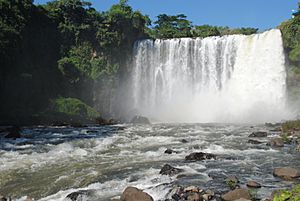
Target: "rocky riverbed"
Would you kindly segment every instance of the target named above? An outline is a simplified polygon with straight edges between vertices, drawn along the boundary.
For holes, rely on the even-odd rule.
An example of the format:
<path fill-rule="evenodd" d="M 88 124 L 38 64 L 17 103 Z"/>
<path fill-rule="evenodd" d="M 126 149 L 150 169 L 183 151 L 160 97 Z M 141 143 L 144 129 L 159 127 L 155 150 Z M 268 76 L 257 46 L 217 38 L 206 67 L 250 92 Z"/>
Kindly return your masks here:
<path fill-rule="evenodd" d="M 299 183 L 300 154 L 297 150 L 299 136 L 297 131 L 283 133 L 279 125 L 249 125 L 215 124 L 120 124 L 105 126 L 92 126 L 77 128 L 65 126 L 51 127 L 24 127 L 20 132 L 20 136 L 11 138 L 6 137 L 10 131 L 18 132 L 15 130 L 2 130 L 0 148 L 0 194 L 6 198 L 21 201 L 28 199 L 44 201 L 83 200 L 120 200 L 125 201 L 162 200 L 195 200 L 258 200 L 270 198 L 275 190 L 289 188 Z"/>

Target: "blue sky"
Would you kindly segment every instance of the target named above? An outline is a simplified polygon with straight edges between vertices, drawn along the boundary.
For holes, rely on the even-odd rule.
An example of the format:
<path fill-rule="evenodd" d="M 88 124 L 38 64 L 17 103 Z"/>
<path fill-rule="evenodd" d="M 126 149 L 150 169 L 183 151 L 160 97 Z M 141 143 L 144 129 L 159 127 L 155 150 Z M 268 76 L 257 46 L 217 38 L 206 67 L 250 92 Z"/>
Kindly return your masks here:
<path fill-rule="evenodd" d="M 129 0 L 129 4 L 136 10 L 140 10 L 144 14 L 148 14 L 154 21 L 156 16 L 163 13 L 173 15 L 182 13 L 188 16 L 187 18 L 197 25 L 208 24 L 213 25 L 235 27 L 253 27 L 262 30 L 273 28 L 280 24 L 281 22 L 291 18 L 292 10 L 296 10 L 299 0 Z M 105 11 L 113 4 L 118 2 L 118 0 L 90 0 L 98 11 Z M 35 0 L 35 3 L 42 4 L 49 0 Z"/>

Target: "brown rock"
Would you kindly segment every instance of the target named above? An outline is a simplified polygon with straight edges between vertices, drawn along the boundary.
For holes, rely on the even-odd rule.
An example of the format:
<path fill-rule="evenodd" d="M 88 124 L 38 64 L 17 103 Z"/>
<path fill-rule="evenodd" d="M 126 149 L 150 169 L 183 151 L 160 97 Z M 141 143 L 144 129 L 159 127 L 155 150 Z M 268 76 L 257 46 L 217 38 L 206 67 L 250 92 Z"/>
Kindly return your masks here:
<path fill-rule="evenodd" d="M 229 192 L 223 195 L 222 194 L 222 199 L 226 201 L 234 201 L 242 198 L 247 199 L 249 199 L 250 201 L 251 197 L 249 191 L 246 189 L 236 189 L 234 190 Z"/>
<path fill-rule="evenodd" d="M 251 200 L 243 198 L 241 198 L 236 200 L 234 201 L 251 201 Z"/>
<path fill-rule="evenodd" d="M 153 201 L 153 198 L 148 194 L 134 187 L 127 187 L 123 193 L 121 197 L 121 201 Z"/>
<path fill-rule="evenodd" d="M 271 139 L 272 140 L 268 143 L 270 146 L 279 147 L 283 147 L 284 146 L 284 142 L 282 138 L 275 138 Z"/>
<path fill-rule="evenodd" d="M 289 179 L 296 178 L 300 177 L 300 171 L 296 169 L 288 167 L 283 167 L 285 168 L 275 168 L 273 172 L 273 175 L 279 177 L 289 180 Z"/>
<path fill-rule="evenodd" d="M 255 188 L 261 188 L 261 184 L 257 183 L 259 182 L 253 181 L 248 181 L 247 184 L 248 187 Z"/>
<path fill-rule="evenodd" d="M 0 195 L 0 201 L 7 201 L 7 198 L 3 197 L 5 196 Z"/>
<path fill-rule="evenodd" d="M 187 201 L 202 201 L 203 200 L 199 193 L 195 193 L 191 195 L 190 194 L 187 198 Z"/>
<path fill-rule="evenodd" d="M 195 186 L 191 186 L 184 188 L 184 192 L 199 192 L 199 188 Z"/>

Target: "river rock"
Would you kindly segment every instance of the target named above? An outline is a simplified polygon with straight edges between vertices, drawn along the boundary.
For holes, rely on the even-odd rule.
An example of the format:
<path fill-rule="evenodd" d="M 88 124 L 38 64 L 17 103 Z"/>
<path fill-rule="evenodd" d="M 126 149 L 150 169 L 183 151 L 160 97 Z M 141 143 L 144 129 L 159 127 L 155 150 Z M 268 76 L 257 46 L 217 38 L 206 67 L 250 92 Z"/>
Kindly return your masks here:
<path fill-rule="evenodd" d="M 195 186 L 191 186 L 184 188 L 184 192 L 199 192 L 199 188 Z"/>
<path fill-rule="evenodd" d="M 236 187 L 239 182 L 238 178 L 236 176 L 232 175 L 233 176 L 228 176 L 225 180 L 226 184 L 232 189 L 236 188 Z"/>
<path fill-rule="evenodd" d="M 297 169 L 292 168 L 288 167 L 283 167 L 285 168 L 275 168 L 273 172 L 273 175 L 279 177 L 280 177 L 284 179 L 290 180 L 291 179 L 300 177 L 300 171 Z"/>
<path fill-rule="evenodd" d="M 236 200 L 234 201 L 252 201 L 249 199 L 241 198 Z"/>
<path fill-rule="evenodd" d="M 179 153 L 171 149 L 167 149 L 164 153 L 168 154 L 177 153 Z"/>
<path fill-rule="evenodd" d="M 0 201 L 8 201 L 8 199 L 1 195 L 0 196 Z"/>
<path fill-rule="evenodd" d="M 182 139 L 181 142 L 184 143 L 188 143 L 188 140 L 184 139 Z"/>
<path fill-rule="evenodd" d="M 131 121 L 131 123 L 136 124 L 150 124 L 150 122 L 148 118 L 143 116 L 134 116 Z"/>
<path fill-rule="evenodd" d="M 249 139 L 248 142 L 248 143 L 253 144 L 262 144 L 263 142 L 256 140 Z"/>
<path fill-rule="evenodd" d="M 13 138 L 11 139 L 21 138 L 21 133 L 20 135 L 21 128 L 17 126 L 13 126 L 13 127 L 8 129 L 9 133 L 4 137 L 7 138 Z"/>
<path fill-rule="evenodd" d="M 162 168 L 159 173 L 163 175 L 166 175 L 173 176 L 182 172 L 183 172 L 183 170 L 178 168 L 172 167 L 171 165 L 167 164 L 165 164 Z"/>
<path fill-rule="evenodd" d="M 153 201 L 153 198 L 148 194 L 137 188 L 133 187 L 127 187 L 124 191 L 121 197 L 121 201 Z"/>
<path fill-rule="evenodd" d="M 78 201 L 82 200 L 87 197 L 88 191 L 81 190 L 83 191 L 79 191 L 73 192 L 67 195 L 66 197 L 73 201 Z"/>
<path fill-rule="evenodd" d="M 236 189 L 232 191 L 230 191 L 227 193 L 222 195 L 222 199 L 226 201 L 234 201 L 242 198 L 250 200 L 251 198 L 249 191 L 246 189 L 240 188 L 242 189 Z"/>
<path fill-rule="evenodd" d="M 284 146 L 284 142 L 282 138 L 274 138 L 268 143 L 267 144 L 267 145 L 275 147 L 283 147 Z"/>
<path fill-rule="evenodd" d="M 247 183 L 247 187 L 254 188 L 261 188 L 261 184 L 257 183 L 259 182 L 253 181 L 248 181 Z"/>
<path fill-rule="evenodd" d="M 192 153 L 184 158 L 186 159 L 184 160 L 189 161 L 199 161 L 209 159 L 216 159 L 216 155 L 210 153 L 198 152 L 194 152 L 196 153 Z"/>
<path fill-rule="evenodd" d="M 192 193 L 194 194 L 190 194 L 187 198 L 187 201 L 202 201 L 203 200 L 201 195 L 198 193 Z"/>
<path fill-rule="evenodd" d="M 267 137 L 268 133 L 263 131 L 259 131 L 257 132 L 253 132 L 253 133 L 248 136 L 250 137 Z"/>

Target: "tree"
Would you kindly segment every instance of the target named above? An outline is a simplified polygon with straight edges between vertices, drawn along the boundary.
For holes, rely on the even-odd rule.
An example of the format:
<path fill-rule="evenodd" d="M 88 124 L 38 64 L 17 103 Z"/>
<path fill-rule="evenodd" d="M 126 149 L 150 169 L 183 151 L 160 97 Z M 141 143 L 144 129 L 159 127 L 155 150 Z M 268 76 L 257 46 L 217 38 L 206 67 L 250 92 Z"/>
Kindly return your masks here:
<path fill-rule="evenodd" d="M 190 37 L 191 35 L 191 30 L 192 26 L 190 21 L 186 19 L 186 16 L 182 14 L 176 15 L 175 16 L 171 15 L 162 14 L 156 17 L 159 19 L 155 22 L 154 33 L 154 37 L 157 38 L 173 38 L 186 37 Z"/>
<path fill-rule="evenodd" d="M 216 36 L 220 36 L 220 30 L 219 32 L 218 27 L 207 25 L 204 25 L 200 26 L 196 26 L 192 29 L 192 33 L 193 37 L 200 37 L 204 38 L 205 37 Z"/>

